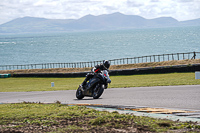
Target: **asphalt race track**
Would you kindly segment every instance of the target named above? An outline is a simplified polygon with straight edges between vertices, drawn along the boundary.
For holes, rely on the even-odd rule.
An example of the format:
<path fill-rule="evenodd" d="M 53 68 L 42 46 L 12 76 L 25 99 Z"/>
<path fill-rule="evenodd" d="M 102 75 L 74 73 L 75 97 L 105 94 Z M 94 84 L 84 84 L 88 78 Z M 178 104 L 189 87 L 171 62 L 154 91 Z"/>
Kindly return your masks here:
<path fill-rule="evenodd" d="M 81 100 L 77 100 L 75 96 L 76 90 L 56 91 L 31 92 L 0 92 L 0 103 L 19 103 L 24 101 L 27 102 L 56 103 L 54 102 L 59 101 L 65 104 L 80 104 L 84 103 L 89 104 L 116 105 L 139 106 L 154 107 L 168 108 L 185 109 L 200 110 L 200 85 L 186 85 L 182 86 L 166 86 L 148 87 L 144 87 L 122 88 L 109 88 L 105 90 L 104 91 L 103 95 L 98 99 L 94 99 L 91 97 L 85 97 L 85 98 Z"/>

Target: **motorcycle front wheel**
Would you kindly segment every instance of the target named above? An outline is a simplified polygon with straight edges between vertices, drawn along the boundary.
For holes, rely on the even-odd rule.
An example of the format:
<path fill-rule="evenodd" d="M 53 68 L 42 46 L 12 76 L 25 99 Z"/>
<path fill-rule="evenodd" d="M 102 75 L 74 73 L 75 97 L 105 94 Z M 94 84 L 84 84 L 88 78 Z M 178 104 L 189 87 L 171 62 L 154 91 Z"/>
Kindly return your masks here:
<path fill-rule="evenodd" d="M 84 96 L 82 91 L 79 87 L 76 92 L 76 95 L 77 99 L 83 99 L 84 97 Z"/>
<path fill-rule="evenodd" d="M 94 90 L 93 95 L 93 99 L 98 99 L 102 94 L 104 90 L 104 85 L 97 85 Z"/>

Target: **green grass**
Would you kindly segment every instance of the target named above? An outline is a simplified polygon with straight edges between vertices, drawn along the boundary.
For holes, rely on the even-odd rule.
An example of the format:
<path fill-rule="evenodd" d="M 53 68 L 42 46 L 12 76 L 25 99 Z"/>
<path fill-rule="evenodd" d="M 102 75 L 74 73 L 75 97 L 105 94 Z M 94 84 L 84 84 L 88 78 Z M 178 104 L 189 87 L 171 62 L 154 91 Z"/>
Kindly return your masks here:
<path fill-rule="evenodd" d="M 196 80 L 195 77 L 195 73 L 170 73 L 166 74 L 154 74 L 140 75 L 122 76 L 111 77 L 112 82 L 113 83 L 109 86 L 113 88 L 126 87 L 135 87 L 152 86 L 165 86 L 182 85 L 196 85 L 200 84 L 200 80 Z"/>
<path fill-rule="evenodd" d="M 0 92 L 12 92 L 29 91 L 46 91 L 63 90 L 70 90 L 77 89 L 79 84 L 85 79 L 83 78 L 3 78 L 5 79 L 0 78 L 0 82 L 1 86 L 0 88 Z M 51 82 L 54 82 L 55 87 L 51 87 Z"/>
<path fill-rule="evenodd" d="M 4 78 L 0 78 L 0 83 L 1 87 L 0 88 L 0 92 L 10 92 L 15 91 L 13 92 L 22 91 L 44 91 L 63 90 L 70 90 L 77 89 L 78 85 L 81 84 L 84 79 L 85 78 Z M 141 75 L 121 76 L 110 76 L 112 82 L 109 86 L 109 88 L 133 87 L 150 86 L 159 86 L 180 85 L 196 85 L 200 84 L 200 80 L 195 80 L 195 73 L 169 73 L 167 74 L 153 74 Z M 51 82 L 54 82 L 55 86 L 56 87 L 51 87 Z"/>
<path fill-rule="evenodd" d="M 120 114 L 116 111 L 111 113 L 104 111 L 99 111 L 81 106 L 70 106 L 59 104 L 48 104 L 26 103 L 21 103 L 19 104 L 0 104 L 0 126 L 2 126 L 2 129 L 10 128 L 15 129 L 23 128 L 26 129 L 25 127 L 33 127 L 35 130 L 38 129 L 36 132 L 40 129 L 44 127 L 47 131 L 58 132 L 91 132 L 95 129 L 100 129 L 104 131 L 115 129 L 123 129 L 130 130 L 131 127 L 136 128 L 136 127 L 144 130 L 151 131 L 160 132 L 167 131 L 171 129 L 178 129 L 191 128 L 199 130 L 200 126 L 194 123 L 189 123 L 175 122 L 168 120 L 156 119 L 147 117 L 130 115 L 124 114 Z M 54 127 L 58 127 L 55 131 Z M 43 132 L 47 132 L 44 129 Z M 1 133 L 1 127 L 0 130 Z"/>

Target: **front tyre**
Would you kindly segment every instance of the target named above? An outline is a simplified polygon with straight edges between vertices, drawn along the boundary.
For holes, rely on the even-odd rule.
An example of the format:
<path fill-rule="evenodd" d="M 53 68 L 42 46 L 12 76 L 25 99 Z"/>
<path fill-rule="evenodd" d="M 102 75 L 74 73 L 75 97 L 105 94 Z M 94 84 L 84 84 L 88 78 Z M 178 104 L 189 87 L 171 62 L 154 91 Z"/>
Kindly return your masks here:
<path fill-rule="evenodd" d="M 96 99 L 98 99 L 102 94 L 104 90 L 104 85 L 100 85 L 98 83 L 94 90 L 93 94 L 93 98 Z"/>
<path fill-rule="evenodd" d="M 83 99 L 84 97 L 84 96 L 82 91 L 79 87 L 76 92 L 76 95 L 77 99 Z"/>

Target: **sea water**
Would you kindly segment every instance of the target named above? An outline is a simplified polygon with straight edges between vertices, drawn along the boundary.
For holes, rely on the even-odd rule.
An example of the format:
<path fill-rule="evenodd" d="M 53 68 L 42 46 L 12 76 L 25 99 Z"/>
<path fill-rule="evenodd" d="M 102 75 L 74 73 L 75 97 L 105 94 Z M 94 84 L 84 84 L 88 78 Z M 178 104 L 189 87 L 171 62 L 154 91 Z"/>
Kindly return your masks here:
<path fill-rule="evenodd" d="M 0 65 L 20 65 L 29 64 L 52 63 L 63 63 L 84 62 L 91 61 L 108 60 L 122 58 L 127 58 L 143 56 L 149 55 L 153 55 L 164 54 L 200 51 L 200 27 L 184 27 L 168 28 L 146 29 L 139 29 L 107 31 L 74 32 L 68 33 L 40 33 L 18 34 L 0 34 Z"/>

